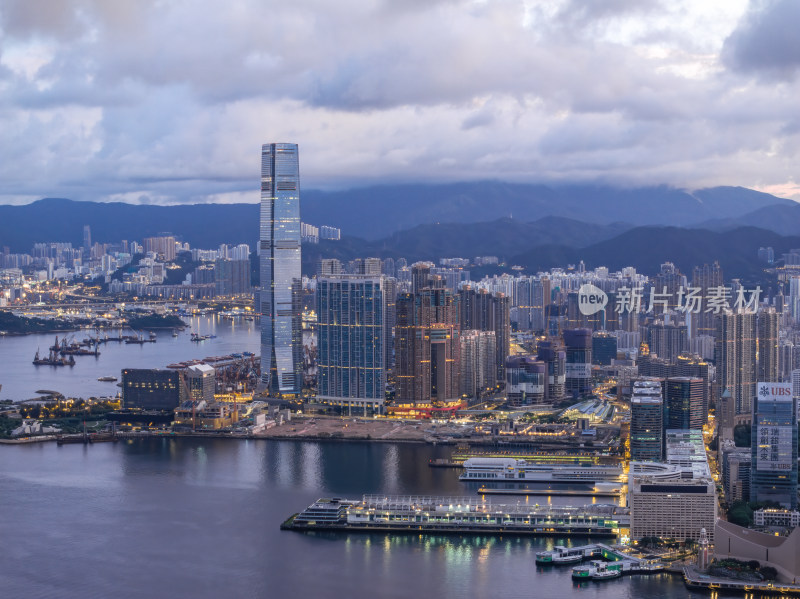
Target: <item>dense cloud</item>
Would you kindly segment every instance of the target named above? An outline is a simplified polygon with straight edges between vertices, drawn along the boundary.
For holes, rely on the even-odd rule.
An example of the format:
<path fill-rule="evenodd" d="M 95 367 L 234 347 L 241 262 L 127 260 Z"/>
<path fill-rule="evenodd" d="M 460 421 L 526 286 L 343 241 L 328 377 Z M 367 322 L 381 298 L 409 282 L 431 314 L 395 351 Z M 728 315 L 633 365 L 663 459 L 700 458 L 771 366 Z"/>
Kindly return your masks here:
<path fill-rule="evenodd" d="M 795 0 L 776 0 L 767 2 L 759 2 L 745 16 L 737 28 L 726 41 L 723 50 L 724 61 L 734 69 L 750 73 L 755 72 L 767 77 L 789 78 L 794 76 L 800 68 L 800 3 Z"/>
<path fill-rule="evenodd" d="M 5 0 L 0 7 L 0 202 L 21 202 L 48 195 L 88 199 L 163 202 L 256 200 L 259 144 L 268 141 L 300 142 L 303 183 L 307 187 L 334 187 L 401 181 L 446 181 L 487 178 L 549 182 L 600 181 L 623 184 L 665 183 L 685 187 L 725 184 L 766 188 L 791 194 L 800 145 L 797 111 L 797 39 L 780 28 L 798 21 L 794 2 L 747 5 L 744 0 L 707 3 L 646 0 L 453 0 L 396 2 L 388 0 L 311 0 L 277 3 L 248 0 L 204 2 L 125 0 Z"/>

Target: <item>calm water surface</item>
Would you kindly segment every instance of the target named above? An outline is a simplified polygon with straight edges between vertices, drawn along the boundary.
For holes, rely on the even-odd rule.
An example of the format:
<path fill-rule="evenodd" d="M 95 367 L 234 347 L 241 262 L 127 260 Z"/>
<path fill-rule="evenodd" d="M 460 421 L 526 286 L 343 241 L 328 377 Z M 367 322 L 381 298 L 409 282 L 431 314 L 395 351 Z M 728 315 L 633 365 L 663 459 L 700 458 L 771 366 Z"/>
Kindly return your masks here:
<path fill-rule="evenodd" d="M 534 552 L 553 545 L 554 539 L 534 538 L 340 534 L 304 534 L 279 530 L 280 522 L 321 496 L 359 497 L 365 493 L 465 494 L 466 490 L 452 470 L 427 468 L 427 460 L 446 455 L 447 449 L 419 445 L 170 439 L 153 439 L 90 446 L 45 444 L 0 447 L 0 596 L 41 598 L 172 597 L 364 597 L 379 598 L 558 597 L 651 599 L 692 596 L 679 579 L 666 575 L 628 578 L 576 587 L 567 568 L 536 569 Z M 567 541 L 581 545 L 585 538 Z"/>
<path fill-rule="evenodd" d="M 171 330 L 157 333 L 157 342 L 140 345 L 111 342 L 100 346 L 100 356 L 75 356 L 75 367 L 36 366 L 31 363 L 37 350 L 46 356 L 55 339 L 55 334 L 0 337 L 0 398 L 18 401 L 36 397 L 35 391 L 44 389 L 57 391 L 69 397 L 85 397 L 115 395 L 119 388 L 113 383 L 96 381 L 98 377 L 113 376 L 119 378 L 122 368 L 163 368 L 170 363 L 247 351 L 260 354 L 259 322 L 240 319 L 233 321 L 212 315 L 184 319 L 189 327 L 173 339 Z M 198 343 L 190 341 L 190 332 L 217 335 L 217 338 Z M 95 334 L 94 330 L 84 330 L 66 334 L 79 341 Z M 117 336 L 117 332 L 108 331 L 109 336 Z"/>

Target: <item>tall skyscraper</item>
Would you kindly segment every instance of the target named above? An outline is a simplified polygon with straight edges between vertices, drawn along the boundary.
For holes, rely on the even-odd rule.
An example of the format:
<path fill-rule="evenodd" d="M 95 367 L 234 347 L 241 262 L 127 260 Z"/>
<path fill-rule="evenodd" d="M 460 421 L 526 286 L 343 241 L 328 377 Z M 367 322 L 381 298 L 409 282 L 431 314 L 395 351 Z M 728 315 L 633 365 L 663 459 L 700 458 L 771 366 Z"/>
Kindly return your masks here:
<path fill-rule="evenodd" d="M 92 245 L 91 230 L 90 225 L 86 224 L 83 228 L 83 249 L 86 256 L 88 259 L 91 249 Z"/>
<path fill-rule="evenodd" d="M 382 276 L 362 275 L 341 275 L 333 277 L 318 278 L 316 290 L 318 318 L 318 400 L 351 411 L 355 409 L 365 414 L 381 412 L 385 396 L 385 300 Z"/>
<path fill-rule="evenodd" d="M 426 287 L 417 293 L 400 295 L 396 302 L 395 348 L 396 395 L 399 403 L 412 403 L 418 405 L 446 404 L 459 399 L 460 347 L 458 317 L 458 296 L 454 296 L 451 290 L 441 287 Z"/>
<path fill-rule="evenodd" d="M 747 313 L 734 313 L 730 311 L 717 316 L 716 325 L 715 359 L 716 365 L 716 390 L 715 397 L 721 397 L 726 389 L 731 393 L 731 406 L 735 415 L 750 415 L 752 408 L 752 401 L 755 394 L 756 370 L 756 328 L 755 315 Z M 726 420 L 734 421 L 732 417 Z"/>
<path fill-rule="evenodd" d="M 721 267 L 717 261 L 712 265 L 705 264 L 701 267 L 695 267 L 693 274 L 692 286 L 701 289 L 700 296 L 705 297 L 709 295 L 711 289 L 723 286 L 724 282 L 723 272 Z M 691 332 L 693 338 L 699 335 L 713 335 L 715 331 L 714 313 L 703 310 L 697 312 L 693 312 L 691 318 L 692 325 Z"/>
<path fill-rule="evenodd" d="M 661 383 L 654 381 L 635 381 L 631 401 L 630 444 L 630 453 L 632 461 L 661 461 L 662 455 L 664 434 L 663 421 L 663 404 Z"/>
<path fill-rule="evenodd" d="M 758 312 L 757 319 L 758 359 L 758 372 L 757 377 L 759 381 L 779 382 L 779 315 L 772 307 Z"/>
<path fill-rule="evenodd" d="M 568 396 L 578 397 L 591 391 L 592 385 L 591 373 L 592 355 L 592 332 L 587 329 L 575 329 L 563 331 L 566 356 L 566 392 Z"/>
<path fill-rule="evenodd" d="M 261 341 L 261 382 L 270 393 L 299 394 L 302 386 L 301 271 L 300 198 L 298 148 L 297 144 L 273 143 L 262 145 L 260 229 Z"/>
<path fill-rule="evenodd" d="M 664 423 L 665 429 L 686 430 L 702 430 L 705 419 L 704 406 L 704 382 L 702 378 L 682 377 L 671 377 L 666 380 L 665 414 Z"/>
<path fill-rule="evenodd" d="M 753 403 L 753 417 L 751 433 L 752 462 L 751 471 L 750 500 L 758 502 L 767 501 L 774 501 L 789 509 L 796 509 L 798 505 L 798 438 L 796 402 L 793 397 L 791 383 L 758 382 L 756 398 Z"/>

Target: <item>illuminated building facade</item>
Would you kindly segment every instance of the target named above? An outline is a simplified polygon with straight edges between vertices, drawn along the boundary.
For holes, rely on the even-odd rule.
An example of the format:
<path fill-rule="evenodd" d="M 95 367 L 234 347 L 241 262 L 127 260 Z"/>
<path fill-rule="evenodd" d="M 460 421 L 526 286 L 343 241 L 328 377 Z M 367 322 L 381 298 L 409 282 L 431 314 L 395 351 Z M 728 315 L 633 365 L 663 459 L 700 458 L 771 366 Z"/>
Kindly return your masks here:
<path fill-rule="evenodd" d="M 299 394 L 302 386 L 301 275 L 300 199 L 298 146 L 294 144 L 274 143 L 262 145 L 260 229 L 261 341 L 261 384 L 272 394 Z"/>
<path fill-rule="evenodd" d="M 349 409 L 357 409 L 372 413 L 381 412 L 385 396 L 385 300 L 383 286 L 383 277 L 366 275 L 339 275 L 341 276 L 318 278 L 316 291 L 318 314 L 318 401 Z"/>

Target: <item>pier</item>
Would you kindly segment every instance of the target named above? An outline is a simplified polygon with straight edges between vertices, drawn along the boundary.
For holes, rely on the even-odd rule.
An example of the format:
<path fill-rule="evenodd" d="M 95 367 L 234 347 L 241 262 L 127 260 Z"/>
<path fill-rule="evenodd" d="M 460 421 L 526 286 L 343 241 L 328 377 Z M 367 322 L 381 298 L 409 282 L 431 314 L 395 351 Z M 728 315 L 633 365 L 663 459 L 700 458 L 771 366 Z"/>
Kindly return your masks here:
<path fill-rule="evenodd" d="M 630 511 L 615 505 L 592 505 L 580 507 L 553 506 L 523 503 L 493 503 L 483 498 L 467 497 L 395 496 L 365 495 L 361 501 L 338 498 L 321 498 L 301 512 L 290 517 L 280 527 L 285 530 L 306 531 L 324 530 L 358 532 L 427 532 L 439 534 L 488 534 L 545 535 L 617 536 L 621 529 L 630 526 Z"/>
<path fill-rule="evenodd" d="M 692 566 L 683 567 L 683 575 L 685 584 L 688 588 L 716 592 L 725 591 L 737 593 L 790 596 L 800 596 L 800 585 L 776 582 L 754 582 L 715 577 L 702 573 Z"/>

